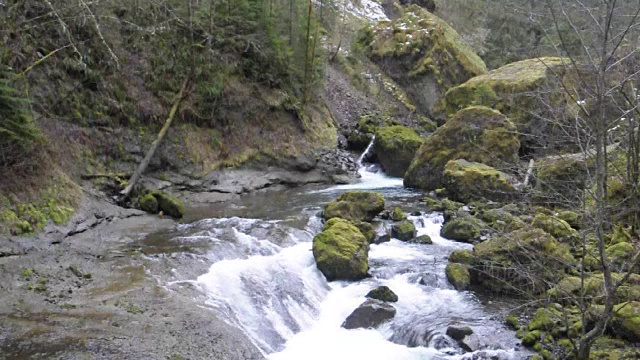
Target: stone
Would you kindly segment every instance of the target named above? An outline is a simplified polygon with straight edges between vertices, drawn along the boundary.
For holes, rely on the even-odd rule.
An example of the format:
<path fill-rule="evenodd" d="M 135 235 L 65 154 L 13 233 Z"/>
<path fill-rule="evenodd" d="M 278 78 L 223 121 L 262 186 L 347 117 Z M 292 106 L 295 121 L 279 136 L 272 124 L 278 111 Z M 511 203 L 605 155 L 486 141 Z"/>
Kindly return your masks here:
<path fill-rule="evenodd" d="M 462 264 L 471 265 L 473 262 L 473 254 L 470 250 L 460 249 L 458 250 L 454 250 L 449 256 L 449 262 L 454 263 L 458 263 Z"/>
<path fill-rule="evenodd" d="M 326 206 L 323 217 L 327 220 L 336 217 L 356 222 L 361 221 L 371 221 L 377 215 L 384 210 L 385 202 L 383 196 L 377 193 L 368 191 L 347 191 Z"/>
<path fill-rule="evenodd" d="M 566 240 L 571 241 L 579 239 L 579 233 L 574 229 L 565 221 L 557 217 L 547 215 L 540 213 L 535 216 L 531 226 L 541 229 L 545 231 L 559 240 Z"/>
<path fill-rule="evenodd" d="M 398 223 L 392 224 L 391 235 L 392 237 L 402 241 L 409 241 L 416 237 L 416 232 L 415 225 L 410 220 L 405 220 Z"/>
<path fill-rule="evenodd" d="M 387 303 L 373 299 L 368 299 L 349 315 L 343 323 L 342 327 L 347 329 L 370 328 L 376 328 L 385 322 L 393 319 L 396 313 L 396 309 Z"/>
<path fill-rule="evenodd" d="M 326 223 L 323 231 L 314 237 L 313 242 L 313 254 L 318 268 L 329 281 L 338 280 L 356 280 L 361 279 L 367 276 L 368 266 L 368 242 L 366 238 L 354 224 L 346 220 L 338 218 L 333 218 Z"/>
<path fill-rule="evenodd" d="M 514 197 L 516 190 L 514 186 L 516 182 L 514 178 L 490 166 L 480 163 L 467 161 L 463 159 L 449 161 L 445 166 L 443 174 L 443 182 L 445 188 L 452 198 L 454 200 L 466 203 L 478 199 L 485 199 L 493 201 L 506 201 Z"/>
<path fill-rule="evenodd" d="M 384 234 L 377 237 L 376 238 L 373 242 L 375 244 L 381 244 L 387 242 L 389 242 L 391 239 L 391 235 L 387 234 Z"/>
<path fill-rule="evenodd" d="M 456 290 L 463 291 L 468 289 L 470 285 L 470 275 L 469 270 L 467 265 L 455 263 L 449 263 L 445 269 L 446 276 L 448 281 L 453 285 Z"/>
<path fill-rule="evenodd" d="M 380 286 L 367 293 L 365 297 L 378 300 L 385 302 L 398 302 L 398 297 L 389 287 L 385 286 Z"/>
<path fill-rule="evenodd" d="M 441 229 L 441 236 L 448 239 L 458 241 L 470 243 L 478 240 L 485 225 L 479 220 L 474 217 L 468 216 L 448 220 Z"/>
<path fill-rule="evenodd" d="M 404 126 L 392 126 L 378 129 L 375 136 L 374 149 L 380 164 L 387 175 L 397 177 L 403 177 L 411 162 L 415 154 L 422 144 L 422 139 L 415 130 Z"/>
<path fill-rule="evenodd" d="M 406 220 L 407 218 L 406 214 L 399 208 L 397 206 L 393 211 L 391 215 L 391 219 L 396 222 Z"/>
<path fill-rule="evenodd" d="M 433 244 L 433 242 L 430 236 L 425 234 L 426 235 L 421 235 L 409 241 L 412 243 L 421 244 Z"/>
<path fill-rule="evenodd" d="M 152 191 L 150 194 L 154 196 L 157 201 L 158 205 L 158 210 L 163 212 L 164 214 L 178 219 L 183 217 L 184 213 L 184 206 L 181 200 L 175 197 L 170 196 L 166 193 L 162 191 Z"/>
<path fill-rule="evenodd" d="M 468 335 L 469 335 L 473 334 L 473 330 L 470 327 L 466 326 L 449 326 L 446 331 L 446 335 L 457 341 L 459 341 L 463 339 Z"/>
<path fill-rule="evenodd" d="M 429 191 L 444 187 L 444 174 L 445 167 L 449 161 L 463 159 L 469 162 L 481 163 L 496 168 L 511 168 L 518 162 L 518 151 L 520 145 L 514 124 L 505 116 L 496 110 L 480 106 L 473 106 L 462 110 L 457 113 L 431 135 L 425 139 L 404 176 L 404 186 Z"/>

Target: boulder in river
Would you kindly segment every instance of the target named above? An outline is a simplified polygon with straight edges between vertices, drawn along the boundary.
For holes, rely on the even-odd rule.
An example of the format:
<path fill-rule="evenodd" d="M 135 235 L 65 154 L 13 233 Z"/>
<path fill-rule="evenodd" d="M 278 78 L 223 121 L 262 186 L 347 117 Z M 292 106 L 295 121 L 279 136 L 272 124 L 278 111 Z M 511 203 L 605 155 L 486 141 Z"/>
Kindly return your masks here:
<path fill-rule="evenodd" d="M 473 200 L 484 199 L 495 201 L 503 201 L 508 200 L 514 196 L 516 192 L 514 185 L 516 181 L 514 178 L 490 166 L 481 163 L 471 162 L 461 159 L 449 161 L 445 166 L 443 177 L 444 186 L 451 197 L 456 201 L 469 202 Z"/>
<path fill-rule="evenodd" d="M 446 334 L 452 338 L 457 341 L 459 341 L 463 339 L 468 335 L 474 334 L 473 333 L 473 331 L 470 327 L 466 326 L 449 326 L 446 331 Z"/>
<path fill-rule="evenodd" d="M 389 287 L 385 286 L 380 286 L 368 292 L 365 297 L 378 300 L 385 302 L 398 302 L 398 297 Z"/>
<path fill-rule="evenodd" d="M 387 175 L 397 177 L 403 177 L 411 162 L 416 152 L 420 147 L 422 143 L 422 139 L 415 130 L 404 126 L 391 126 L 381 128 L 377 130 L 374 145 L 374 149 L 380 164 Z"/>
<path fill-rule="evenodd" d="M 404 177 L 404 186 L 428 190 L 436 190 L 444 185 L 443 173 L 448 162 L 452 160 L 464 159 L 470 162 L 476 162 L 499 168 L 513 166 L 518 162 L 518 150 L 520 145 L 514 124 L 505 116 L 496 110 L 480 106 L 473 106 L 459 111 L 442 126 L 437 129 L 430 137 L 426 138 L 414 158 Z"/>
<path fill-rule="evenodd" d="M 423 235 L 416 237 L 409 241 L 412 243 L 421 244 L 433 244 L 433 242 L 430 236 L 428 235 Z"/>
<path fill-rule="evenodd" d="M 369 244 L 366 238 L 354 224 L 346 220 L 338 218 L 331 218 L 325 225 L 324 230 L 313 238 L 313 254 L 318 268 L 329 281 L 338 280 L 354 280 L 361 279 L 367 276 L 368 266 L 368 248 Z"/>
<path fill-rule="evenodd" d="M 454 263 L 450 263 L 445 267 L 445 272 L 448 280 L 454 287 L 457 290 L 463 291 L 468 289 L 470 285 L 470 275 L 469 271 L 468 266 L 464 264 Z"/>
<path fill-rule="evenodd" d="M 371 221 L 377 215 L 384 210 L 385 202 L 383 197 L 379 193 L 368 191 L 347 191 L 326 206 L 324 213 L 324 219 L 340 218 L 355 222 L 362 221 Z"/>
<path fill-rule="evenodd" d="M 382 301 L 374 299 L 368 299 L 349 315 L 342 325 L 342 327 L 347 329 L 370 328 L 375 328 L 394 317 L 396 313 L 396 309 L 391 305 Z"/>
<path fill-rule="evenodd" d="M 405 220 L 400 222 L 393 224 L 391 229 L 392 237 L 402 241 L 409 241 L 416 237 L 416 230 L 415 226 L 412 221 Z"/>
<path fill-rule="evenodd" d="M 471 243 L 480 238 L 481 232 L 487 227 L 484 223 L 476 218 L 471 216 L 464 216 L 447 221 L 441 229 L 441 236 L 448 239 L 458 241 Z"/>

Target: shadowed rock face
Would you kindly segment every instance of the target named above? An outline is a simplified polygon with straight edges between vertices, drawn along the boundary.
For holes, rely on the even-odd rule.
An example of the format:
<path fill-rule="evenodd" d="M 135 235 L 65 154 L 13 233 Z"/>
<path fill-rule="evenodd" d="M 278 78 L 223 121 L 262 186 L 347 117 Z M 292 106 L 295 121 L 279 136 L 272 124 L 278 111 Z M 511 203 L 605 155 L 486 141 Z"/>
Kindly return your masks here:
<path fill-rule="evenodd" d="M 396 309 L 392 306 L 379 300 L 369 299 L 358 307 L 351 315 L 350 314 L 342 325 L 342 327 L 347 329 L 368 328 L 375 328 L 394 317 L 396 313 Z"/>

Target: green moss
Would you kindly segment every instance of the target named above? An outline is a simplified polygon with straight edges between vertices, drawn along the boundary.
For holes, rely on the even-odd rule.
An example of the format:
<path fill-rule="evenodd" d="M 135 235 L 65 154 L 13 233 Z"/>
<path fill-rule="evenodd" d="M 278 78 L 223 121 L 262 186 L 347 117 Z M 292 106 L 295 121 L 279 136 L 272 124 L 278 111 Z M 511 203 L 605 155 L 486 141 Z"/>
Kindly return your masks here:
<path fill-rule="evenodd" d="M 456 263 L 448 263 L 445 269 L 446 276 L 448 281 L 453 285 L 456 290 L 468 290 L 470 283 L 470 275 L 469 270 L 467 265 Z"/>
<path fill-rule="evenodd" d="M 454 250 L 449 256 L 449 262 L 454 263 L 458 263 L 470 265 L 473 263 L 473 254 L 470 250 L 462 249 L 457 249 L 459 250 Z"/>
<path fill-rule="evenodd" d="M 365 297 L 375 299 L 386 302 L 398 302 L 398 297 L 389 287 L 385 286 L 380 286 L 368 292 Z"/>
<path fill-rule="evenodd" d="M 430 236 L 428 235 L 421 235 L 416 237 L 411 240 L 412 243 L 421 244 L 432 244 L 433 242 Z"/>
<path fill-rule="evenodd" d="M 416 230 L 415 225 L 410 220 L 405 220 L 398 223 L 393 224 L 391 231 L 392 237 L 402 241 L 409 241 L 416 237 Z"/>
<path fill-rule="evenodd" d="M 368 268 L 368 241 L 355 225 L 346 220 L 338 218 L 333 218 L 326 223 L 323 231 L 314 237 L 313 244 L 313 254 L 318 268 L 325 276 L 329 281 L 342 279 L 345 280 L 352 280 L 364 278 L 367 274 Z"/>
<path fill-rule="evenodd" d="M 579 191 L 585 187 L 587 179 L 589 166 L 581 156 L 567 155 L 560 155 L 556 156 L 550 156 L 537 161 L 535 169 L 536 189 L 539 193 L 537 196 L 542 201 L 550 203 L 557 203 L 557 194 L 563 194 L 564 201 L 568 200 L 573 201 L 580 195 Z"/>
<path fill-rule="evenodd" d="M 491 239 L 478 244 L 474 247 L 474 271 L 477 271 L 479 276 L 475 277 L 479 284 L 491 291 L 511 293 L 523 291 L 535 294 L 548 290 L 549 284 L 564 275 L 565 269 L 576 263 L 568 246 L 560 243 L 549 234 L 539 229 L 526 227 Z"/>
<path fill-rule="evenodd" d="M 407 217 L 405 213 L 399 207 L 395 207 L 392 214 L 392 220 L 395 221 L 401 221 L 406 220 Z"/>
<path fill-rule="evenodd" d="M 443 174 L 443 183 L 449 194 L 456 200 L 464 202 L 468 202 L 474 199 L 485 199 L 496 201 L 502 201 L 511 197 L 515 194 L 515 189 L 512 184 L 514 180 L 509 178 L 507 175 L 490 166 L 479 163 L 458 159 L 449 161 L 445 166 Z"/>
<path fill-rule="evenodd" d="M 512 316 L 508 316 L 505 320 L 505 322 L 511 329 L 515 330 L 519 329 L 520 325 L 519 320 L 517 316 L 511 315 Z"/>
<path fill-rule="evenodd" d="M 564 211 L 560 211 L 560 212 L 556 214 L 556 217 L 568 223 L 571 227 L 575 229 L 579 229 L 582 225 L 582 216 L 577 213 L 573 211 L 566 210 Z"/>
<path fill-rule="evenodd" d="M 152 214 L 157 214 L 158 212 L 158 202 L 155 196 L 151 193 L 149 193 L 139 198 L 137 207 L 141 210 L 145 211 Z"/>
<path fill-rule="evenodd" d="M 454 29 L 441 19 L 417 6 L 411 4 L 403 14 L 393 21 L 380 21 L 368 26 L 359 32 L 358 43 L 368 56 L 375 62 L 394 69 L 389 75 L 400 84 L 409 84 L 405 88 L 418 107 L 423 113 L 430 114 L 434 103 L 446 90 L 475 76 L 486 73 L 486 65 L 464 42 Z M 417 87 L 410 86 L 417 83 L 424 85 Z"/>
<path fill-rule="evenodd" d="M 373 225 L 367 222 L 357 222 L 355 225 L 365 237 L 369 243 L 373 242 L 376 236 L 375 227 L 374 229 Z"/>
<path fill-rule="evenodd" d="M 542 334 L 542 332 L 538 330 L 534 330 L 536 331 L 530 331 L 526 333 L 522 339 L 522 341 L 523 345 L 531 347 L 535 345 L 540 339 Z"/>
<path fill-rule="evenodd" d="M 336 199 L 328 204 L 325 208 L 323 215 L 324 219 L 330 219 L 336 217 L 354 221 L 370 221 L 384 209 L 385 202 L 383 196 L 377 193 L 366 191 L 347 191 Z"/>
<path fill-rule="evenodd" d="M 377 130 L 375 136 L 374 149 L 380 163 L 387 174 L 391 176 L 402 177 L 408 168 L 415 154 L 422 144 L 422 139 L 415 130 L 404 126 L 392 126 L 381 128 Z"/>
<path fill-rule="evenodd" d="M 528 326 L 529 331 L 539 330 L 546 331 L 551 331 L 561 322 L 562 318 L 562 313 L 553 307 L 547 308 L 541 308 L 537 309 L 531 321 Z"/>
<path fill-rule="evenodd" d="M 556 239 L 563 240 L 574 241 L 579 239 L 579 235 L 577 231 L 570 226 L 567 222 L 557 217 L 545 215 L 546 214 L 537 214 L 532 222 L 532 226 L 543 230 L 555 237 Z"/>
<path fill-rule="evenodd" d="M 614 326 L 617 326 L 616 332 L 630 341 L 635 342 L 640 341 L 640 302 L 634 301 L 632 302 L 627 302 L 619 304 L 614 307 L 615 316 L 614 317 Z"/>
<path fill-rule="evenodd" d="M 165 192 L 156 190 L 149 193 L 157 200 L 158 210 L 169 216 L 173 217 L 178 219 L 183 217 L 184 213 L 184 206 L 181 200 L 175 197 L 171 197 Z"/>
<path fill-rule="evenodd" d="M 452 160 L 464 159 L 470 162 L 476 162 L 495 167 L 513 166 L 518 160 L 518 150 L 520 146 L 514 126 L 508 118 L 496 111 L 486 107 L 470 107 L 459 112 L 433 133 L 430 137 L 426 138 L 414 158 L 404 177 L 404 186 L 430 190 L 434 190 L 443 186 L 443 172 L 447 163 Z"/>
<path fill-rule="evenodd" d="M 486 210 L 483 210 L 475 215 L 493 228 L 499 230 L 505 230 L 508 224 L 510 224 L 515 219 L 513 215 L 507 211 L 500 209 L 490 209 Z"/>
<path fill-rule="evenodd" d="M 441 236 L 453 240 L 465 242 L 472 242 L 480 237 L 481 232 L 486 226 L 479 220 L 473 217 L 462 217 L 447 221 L 441 229 Z"/>
<path fill-rule="evenodd" d="M 30 268 L 23 268 L 20 272 L 20 276 L 28 280 L 34 275 L 35 275 L 36 271 L 34 269 Z"/>

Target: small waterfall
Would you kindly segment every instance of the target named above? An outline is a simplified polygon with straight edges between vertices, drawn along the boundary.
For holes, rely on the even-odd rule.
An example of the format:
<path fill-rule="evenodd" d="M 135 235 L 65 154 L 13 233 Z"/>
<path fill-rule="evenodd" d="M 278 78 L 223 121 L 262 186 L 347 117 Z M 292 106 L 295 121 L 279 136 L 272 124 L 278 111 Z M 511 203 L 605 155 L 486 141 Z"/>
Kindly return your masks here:
<path fill-rule="evenodd" d="M 357 162 L 356 162 L 359 168 L 363 168 L 364 167 L 363 162 L 367 155 L 371 150 L 375 141 L 375 135 L 373 135 L 371 140 L 369 144 L 365 150 L 360 156 L 357 160 Z"/>

